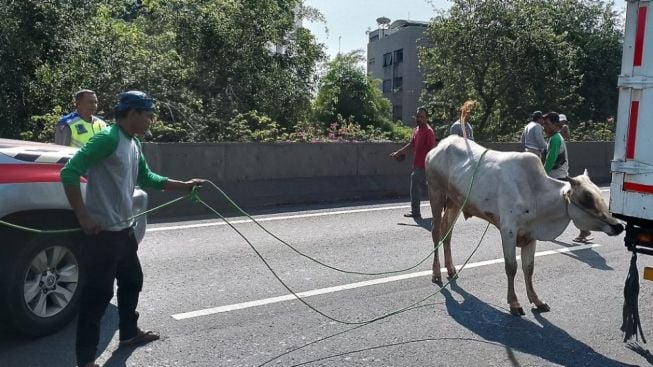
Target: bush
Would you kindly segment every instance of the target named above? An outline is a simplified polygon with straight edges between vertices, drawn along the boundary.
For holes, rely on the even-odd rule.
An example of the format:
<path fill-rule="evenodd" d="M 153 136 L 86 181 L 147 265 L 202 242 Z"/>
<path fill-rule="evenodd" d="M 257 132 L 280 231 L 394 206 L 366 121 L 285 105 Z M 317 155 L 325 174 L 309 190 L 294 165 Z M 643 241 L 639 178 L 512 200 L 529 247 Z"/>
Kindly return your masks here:
<path fill-rule="evenodd" d="M 55 131 L 57 123 L 63 114 L 62 108 L 59 106 L 55 106 L 51 112 L 43 115 L 32 116 L 29 121 L 29 129 L 26 130 L 20 133 L 21 139 L 26 140 L 44 142 L 54 142 Z"/>
<path fill-rule="evenodd" d="M 341 116 L 337 116 L 336 121 L 332 122 L 328 128 L 322 128 L 323 124 L 319 122 L 301 122 L 296 125 L 294 133 L 284 134 L 285 141 L 296 142 L 405 142 L 409 140 L 412 134 L 412 129 L 401 123 L 390 123 L 389 127 L 390 131 L 383 131 L 381 128 L 373 126 L 363 127 L 350 119 L 345 119 Z"/>

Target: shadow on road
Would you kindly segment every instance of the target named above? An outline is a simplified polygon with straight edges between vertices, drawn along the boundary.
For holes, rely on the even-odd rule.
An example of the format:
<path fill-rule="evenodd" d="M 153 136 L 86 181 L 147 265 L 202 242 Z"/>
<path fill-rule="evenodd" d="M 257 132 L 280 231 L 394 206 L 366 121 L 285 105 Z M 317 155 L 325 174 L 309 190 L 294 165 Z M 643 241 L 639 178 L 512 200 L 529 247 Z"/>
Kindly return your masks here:
<path fill-rule="evenodd" d="M 606 260 L 600 255 L 596 252 L 594 248 L 587 248 L 589 249 L 578 250 L 570 252 L 560 253 L 563 255 L 582 262 L 586 264 L 595 269 L 608 271 L 614 269 L 608 265 Z M 566 243 L 558 240 L 554 240 L 549 242 L 551 242 L 568 248 L 572 248 L 580 245 Z"/>
<path fill-rule="evenodd" d="M 113 352 L 111 356 L 103 365 L 103 367 L 127 367 L 127 361 L 133 352 L 137 347 L 123 347 L 118 349 Z"/>
<path fill-rule="evenodd" d="M 37 339 L 22 339 L 4 332 L 0 333 L 0 353 L 2 366 L 59 367 L 76 367 L 75 349 L 76 319 L 58 333 Z M 118 329 L 118 311 L 116 306 L 109 304 L 102 321 L 102 327 L 98 349 L 98 356 L 106 349 Z M 113 365 L 114 366 L 124 366 L 125 363 Z"/>
<path fill-rule="evenodd" d="M 413 223 L 408 223 L 400 222 L 396 224 L 402 226 L 407 226 L 420 227 L 430 232 L 432 228 L 432 222 L 431 218 L 404 218 L 407 219 L 412 219 Z"/>
<path fill-rule="evenodd" d="M 627 344 L 627 348 L 633 351 L 641 356 L 646 359 L 649 364 L 653 365 L 653 355 L 649 350 L 645 349 L 637 342 L 631 342 Z"/>
<path fill-rule="evenodd" d="M 450 290 L 444 288 L 441 292 L 445 298 L 445 304 L 450 316 L 458 323 L 486 340 L 501 344 L 506 347 L 507 358 L 511 361 L 513 366 L 521 366 L 512 350 L 539 357 L 553 364 L 564 366 L 632 366 L 609 358 L 598 353 L 588 345 L 570 336 L 567 332 L 551 323 L 541 314 L 532 313 L 538 323 L 529 320 L 528 316 L 522 317 L 517 317 L 487 304 L 467 292 L 453 281 Z M 457 301 L 452 292 L 462 296 L 462 301 Z"/>

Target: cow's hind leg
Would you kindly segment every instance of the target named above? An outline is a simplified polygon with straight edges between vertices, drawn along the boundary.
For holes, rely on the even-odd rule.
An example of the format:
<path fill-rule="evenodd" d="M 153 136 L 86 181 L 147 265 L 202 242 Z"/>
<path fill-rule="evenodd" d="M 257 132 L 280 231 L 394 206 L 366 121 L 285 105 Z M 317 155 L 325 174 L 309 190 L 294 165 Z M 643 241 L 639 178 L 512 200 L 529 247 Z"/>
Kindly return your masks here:
<path fill-rule="evenodd" d="M 452 258 L 451 243 L 453 228 L 459 209 L 451 200 L 447 200 L 446 208 L 445 208 L 441 225 L 441 235 L 444 236 L 443 241 L 445 264 L 449 278 L 454 278 L 457 274 Z"/>
<path fill-rule="evenodd" d="M 508 282 L 507 301 L 510 307 L 510 313 L 517 316 L 520 316 L 525 314 L 516 296 L 514 285 L 514 281 L 518 266 L 516 258 L 516 235 L 513 230 L 507 229 L 502 229 L 501 232 L 503 252 L 504 253 L 505 267 Z"/>
<path fill-rule="evenodd" d="M 527 294 L 530 303 L 534 304 L 536 308 L 534 310 L 541 312 L 547 312 L 551 310 L 548 305 L 539 299 L 534 289 L 532 279 L 534 268 L 534 257 L 536 245 L 536 240 L 531 240 L 529 243 L 521 248 L 522 266 Z"/>
<path fill-rule="evenodd" d="M 429 187 L 429 196 L 432 215 L 432 228 L 431 233 L 434 247 L 437 247 L 439 243 L 441 235 L 440 231 L 442 218 L 442 213 L 445 201 L 445 197 L 443 193 L 439 192 L 437 188 L 430 184 Z M 432 270 L 432 282 L 441 285 L 442 283 L 440 271 L 439 253 L 439 249 L 435 249 Z"/>

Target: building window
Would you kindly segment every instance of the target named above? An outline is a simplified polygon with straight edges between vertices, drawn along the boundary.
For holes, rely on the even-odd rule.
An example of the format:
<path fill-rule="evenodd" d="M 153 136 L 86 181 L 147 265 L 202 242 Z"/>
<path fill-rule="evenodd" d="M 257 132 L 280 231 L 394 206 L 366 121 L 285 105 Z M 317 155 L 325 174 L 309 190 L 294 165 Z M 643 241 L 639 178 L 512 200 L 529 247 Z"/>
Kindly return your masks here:
<path fill-rule="evenodd" d="M 403 62 L 403 49 L 399 49 L 394 51 L 394 60 L 395 64 L 398 64 Z"/>
<path fill-rule="evenodd" d="M 390 79 L 386 79 L 388 80 L 384 80 L 383 83 L 382 87 L 383 93 L 391 93 L 392 91 L 392 80 Z"/>
<path fill-rule="evenodd" d="M 386 66 L 392 65 L 392 54 L 391 52 L 383 55 L 383 64 L 384 68 Z"/>
<path fill-rule="evenodd" d="M 393 79 L 393 86 L 394 92 L 397 92 L 402 90 L 403 82 L 403 78 L 401 77 L 397 77 Z"/>
<path fill-rule="evenodd" d="M 402 120 L 402 105 L 393 105 L 392 110 L 393 121 L 398 121 Z"/>

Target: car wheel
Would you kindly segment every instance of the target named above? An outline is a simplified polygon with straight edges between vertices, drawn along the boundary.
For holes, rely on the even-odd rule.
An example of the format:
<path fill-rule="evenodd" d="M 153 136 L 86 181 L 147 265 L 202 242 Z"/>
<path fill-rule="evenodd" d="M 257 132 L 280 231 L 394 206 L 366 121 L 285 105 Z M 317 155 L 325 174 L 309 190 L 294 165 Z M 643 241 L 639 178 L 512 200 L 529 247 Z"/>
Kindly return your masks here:
<path fill-rule="evenodd" d="M 37 235 L 31 237 L 17 249 L 15 257 L 8 265 L 6 276 L 6 295 L 7 321 L 20 333 L 27 336 L 41 336 L 56 332 L 72 320 L 76 314 L 81 286 L 82 275 L 79 256 L 79 236 L 55 236 Z"/>

